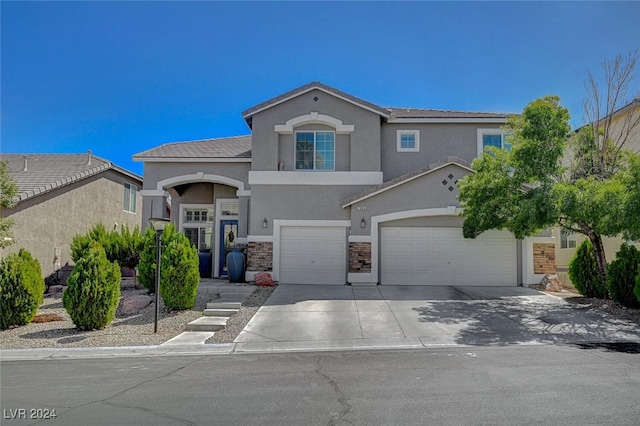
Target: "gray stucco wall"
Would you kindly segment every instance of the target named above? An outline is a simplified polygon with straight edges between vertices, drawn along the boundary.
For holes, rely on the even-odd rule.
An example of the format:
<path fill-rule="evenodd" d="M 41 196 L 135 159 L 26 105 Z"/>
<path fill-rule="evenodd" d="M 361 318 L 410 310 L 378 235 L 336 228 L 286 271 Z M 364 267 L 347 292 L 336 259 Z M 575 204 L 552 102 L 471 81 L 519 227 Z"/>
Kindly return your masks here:
<path fill-rule="evenodd" d="M 137 207 L 135 214 L 123 210 L 124 189 L 123 184 L 126 182 L 140 187 L 140 182 L 111 170 L 24 201 L 12 209 L 2 209 L 3 217 L 13 218 L 15 223 L 12 229 L 16 243 L 0 251 L 1 258 L 24 247 L 39 261 L 44 277 L 54 272 L 55 249 L 59 248 L 60 254 L 59 263 L 61 267 L 67 263 L 72 264 L 70 253 L 70 243 L 75 235 L 85 233 L 98 222 L 104 223 L 108 230 L 126 224 L 131 229 L 141 224 L 142 213 L 142 196 L 138 193 L 136 201 Z"/>
<path fill-rule="evenodd" d="M 328 115 L 342 121 L 346 125 L 355 125 L 354 132 L 349 135 L 337 135 L 337 143 L 341 147 L 346 147 L 348 138 L 350 166 L 351 171 L 380 171 L 380 115 L 350 103 L 318 90 L 313 90 L 288 101 L 253 115 L 252 124 L 253 144 L 252 149 L 253 165 L 252 169 L 258 171 L 276 171 L 279 162 L 292 165 L 286 170 L 293 170 L 293 135 L 281 135 L 275 132 L 274 126 L 284 124 L 290 119 L 313 112 Z M 303 128 L 310 129 L 317 127 L 319 129 L 327 127 L 310 125 Z"/>
<path fill-rule="evenodd" d="M 351 206 L 352 234 L 357 235 L 370 235 L 371 217 L 396 212 L 421 209 L 444 208 L 451 206 L 460 207 L 457 197 L 460 192 L 453 182 L 467 175 L 468 171 L 455 165 L 450 165 L 425 175 L 357 203 Z M 359 224 L 363 217 L 368 225 L 362 229 Z M 449 186 L 453 186 L 453 190 L 449 191 Z M 447 180 L 447 185 L 442 183 Z M 450 174 L 454 178 L 449 178 Z"/>
<path fill-rule="evenodd" d="M 248 180 L 248 173 L 251 163 L 247 162 L 235 163 L 175 163 L 153 162 L 144 164 L 144 184 L 143 189 L 148 190 L 155 190 L 158 182 L 165 179 L 181 176 L 194 174 L 199 172 L 227 177 L 240 181 L 244 183 L 244 189 L 249 189 Z"/>
<path fill-rule="evenodd" d="M 272 235 L 273 229 L 273 220 L 350 220 L 350 210 L 342 208 L 342 200 L 367 188 L 363 186 L 322 186 L 288 185 L 284 186 L 272 185 L 254 185 L 250 202 L 251 217 L 249 235 Z M 267 218 L 268 228 L 262 228 L 262 221 Z"/>
<path fill-rule="evenodd" d="M 470 163 L 477 155 L 477 129 L 482 128 L 500 128 L 500 124 L 469 124 L 453 123 L 449 124 L 443 123 L 408 124 L 384 123 L 381 131 L 382 143 L 382 169 L 385 181 L 389 180 L 414 170 L 418 170 L 437 162 L 449 156 L 456 156 Z M 420 130 L 420 152 L 397 152 L 397 130 Z"/>

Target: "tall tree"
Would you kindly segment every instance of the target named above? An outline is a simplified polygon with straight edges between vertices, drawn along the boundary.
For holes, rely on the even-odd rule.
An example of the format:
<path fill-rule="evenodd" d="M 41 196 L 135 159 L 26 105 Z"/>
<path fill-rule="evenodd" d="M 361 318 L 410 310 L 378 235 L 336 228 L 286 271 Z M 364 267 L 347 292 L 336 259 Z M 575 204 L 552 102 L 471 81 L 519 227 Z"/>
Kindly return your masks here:
<path fill-rule="evenodd" d="M 592 242 L 602 282 L 606 283 L 606 259 L 601 237 L 621 235 L 630 239 L 640 239 L 640 154 L 627 149 L 633 137 L 640 137 L 640 98 L 630 102 L 626 101 L 638 56 L 636 52 L 626 57 L 617 56 L 614 60 L 603 62 L 605 88 L 600 88 L 596 78 L 590 73 L 586 84 L 587 96 L 584 104 L 587 123 L 571 136 L 568 110 L 560 105 L 560 97 L 548 96 L 534 101 L 525 107 L 521 115 L 512 117 L 505 127 L 513 148 L 510 152 L 492 147 L 473 162 L 474 172 L 459 182 L 464 221 L 463 230 L 465 237 L 472 238 L 489 229 L 508 229 L 518 238 L 534 235 L 545 227 L 560 225 L 565 232 L 575 232 L 587 236 Z"/>
<path fill-rule="evenodd" d="M 11 228 L 13 224 L 13 220 L 2 217 L 1 213 L 3 208 L 10 208 L 14 207 L 16 203 L 15 198 L 18 192 L 18 188 L 8 172 L 8 167 L 6 163 L 0 160 L 0 249 L 10 245 L 14 242 Z"/>

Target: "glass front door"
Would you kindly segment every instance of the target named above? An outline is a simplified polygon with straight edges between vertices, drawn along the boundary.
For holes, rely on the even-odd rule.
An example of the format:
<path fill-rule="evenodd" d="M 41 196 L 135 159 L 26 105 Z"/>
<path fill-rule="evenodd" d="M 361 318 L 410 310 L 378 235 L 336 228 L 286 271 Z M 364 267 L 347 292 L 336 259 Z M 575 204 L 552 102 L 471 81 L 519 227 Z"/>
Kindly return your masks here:
<path fill-rule="evenodd" d="M 220 244 L 219 275 L 222 276 L 227 276 L 228 274 L 226 264 L 226 256 L 230 249 L 236 245 L 237 234 L 238 230 L 238 220 L 224 220 L 220 222 Z"/>

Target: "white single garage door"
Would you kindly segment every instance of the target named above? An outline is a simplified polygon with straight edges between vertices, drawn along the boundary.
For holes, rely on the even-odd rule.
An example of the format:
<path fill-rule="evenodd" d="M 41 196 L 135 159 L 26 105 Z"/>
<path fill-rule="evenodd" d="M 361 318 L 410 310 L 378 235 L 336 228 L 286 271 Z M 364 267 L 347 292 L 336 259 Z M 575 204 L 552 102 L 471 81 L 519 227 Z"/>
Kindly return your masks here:
<path fill-rule="evenodd" d="M 464 239 L 461 228 L 435 228 L 381 227 L 380 253 L 381 283 L 403 285 L 466 285 L 489 286 L 517 286 L 517 262 L 516 241 L 512 234 L 506 231 L 487 231 L 475 239 Z"/>
<path fill-rule="evenodd" d="M 279 282 L 287 284 L 346 284 L 346 228 L 342 227 L 282 227 L 280 238 L 280 261 Z"/>

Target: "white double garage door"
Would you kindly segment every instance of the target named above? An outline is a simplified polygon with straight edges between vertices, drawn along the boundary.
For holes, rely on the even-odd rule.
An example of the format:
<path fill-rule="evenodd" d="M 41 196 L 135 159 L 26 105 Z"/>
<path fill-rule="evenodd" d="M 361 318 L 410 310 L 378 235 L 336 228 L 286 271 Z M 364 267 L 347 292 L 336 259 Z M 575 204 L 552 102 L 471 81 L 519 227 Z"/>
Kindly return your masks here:
<path fill-rule="evenodd" d="M 381 284 L 394 285 L 467 285 L 490 286 L 517 286 L 517 258 L 516 241 L 512 234 L 505 231 L 487 231 L 474 240 L 464 238 L 460 228 L 422 227 L 381 227 L 379 242 L 379 276 Z M 346 229 L 341 227 L 282 227 L 280 238 L 280 282 L 306 284 L 345 284 L 348 264 Z"/>

